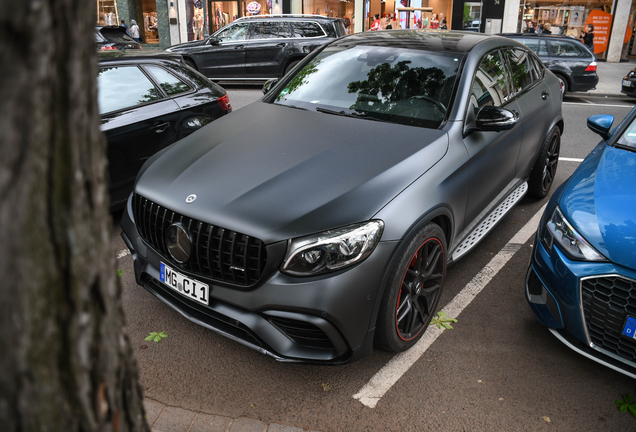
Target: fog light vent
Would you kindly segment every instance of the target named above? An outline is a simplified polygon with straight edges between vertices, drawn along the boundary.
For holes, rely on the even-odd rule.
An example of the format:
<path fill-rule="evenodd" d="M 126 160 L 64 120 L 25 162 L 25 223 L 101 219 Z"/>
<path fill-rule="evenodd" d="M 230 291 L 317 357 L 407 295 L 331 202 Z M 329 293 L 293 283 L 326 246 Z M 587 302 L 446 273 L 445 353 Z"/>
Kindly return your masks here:
<path fill-rule="evenodd" d="M 322 349 L 335 349 L 334 345 L 325 333 L 318 327 L 311 323 L 287 318 L 278 317 L 274 317 L 269 320 L 275 327 L 293 341 L 298 344 L 306 347 Z"/>
<path fill-rule="evenodd" d="M 531 269 L 527 282 L 528 292 L 531 295 L 541 296 L 543 292 L 543 285 L 533 269 Z"/>

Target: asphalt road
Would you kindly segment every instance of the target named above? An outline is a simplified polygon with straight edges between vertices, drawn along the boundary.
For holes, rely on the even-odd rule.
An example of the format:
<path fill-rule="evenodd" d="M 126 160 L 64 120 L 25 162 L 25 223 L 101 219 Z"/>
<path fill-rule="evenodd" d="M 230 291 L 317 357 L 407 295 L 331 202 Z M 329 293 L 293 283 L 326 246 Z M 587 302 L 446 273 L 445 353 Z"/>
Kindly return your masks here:
<path fill-rule="evenodd" d="M 459 315 L 455 329 L 442 332 L 421 357 L 391 385 L 372 409 L 353 397 L 395 356 L 379 349 L 370 357 L 350 365 L 336 367 L 283 364 L 191 323 L 135 284 L 130 255 L 124 255 L 117 261 L 122 272 L 123 300 L 131 339 L 136 353 L 145 394 L 159 402 L 192 410 L 235 418 L 242 416 L 318 431 L 497 431 L 501 430 L 542 431 L 636 431 L 636 418 L 618 411 L 613 402 L 625 393 L 636 394 L 636 382 L 575 353 L 555 339 L 534 317 L 524 298 L 523 283 L 533 242 L 532 236 L 494 276 Z M 440 305 L 447 305 L 504 247 L 547 201 L 524 198 L 478 246 L 448 270 Z M 587 116 L 603 113 L 615 115 L 617 124 L 629 111 L 631 100 L 568 97 L 563 107 L 565 122 L 561 157 L 582 160 L 600 139 L 585 126 Z M 260 97 L 259 87 L 227 87 L 234 110 Z M 554 190 L 576 169 L 578 162 L 561 160 Z M 165 331 L 169 336 L 160 343 L 145 342 L 144 338 L 152 331 Z M 115 214 L 114 254 L 124 250 Z"/>

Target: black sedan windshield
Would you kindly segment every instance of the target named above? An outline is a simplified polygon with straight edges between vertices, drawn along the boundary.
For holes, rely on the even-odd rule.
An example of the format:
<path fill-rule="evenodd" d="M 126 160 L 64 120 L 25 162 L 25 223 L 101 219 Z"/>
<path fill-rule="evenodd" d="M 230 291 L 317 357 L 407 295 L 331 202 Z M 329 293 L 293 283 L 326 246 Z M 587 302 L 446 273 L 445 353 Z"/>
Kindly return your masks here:
<path fill-rule="evenodd" d="M 419 50 L 358 45 L 350 48 L 339 46 L 326 48 L 293 77 L 274 99 L 274 103 L 318 111 L 328 114 L 342 115 L 430 128 L 438 128 L 449 109 L 451 97 L 461 61 L 461 54 L 436 53 Z"/>

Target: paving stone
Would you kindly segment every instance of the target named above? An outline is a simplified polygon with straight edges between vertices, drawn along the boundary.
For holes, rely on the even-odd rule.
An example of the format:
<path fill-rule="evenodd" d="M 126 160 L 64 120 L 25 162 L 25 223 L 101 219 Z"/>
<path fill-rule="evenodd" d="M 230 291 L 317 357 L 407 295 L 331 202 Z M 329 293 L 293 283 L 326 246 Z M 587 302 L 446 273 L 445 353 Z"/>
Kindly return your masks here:
<path fill-rule="evenodd" d="M 176 407 L 165 407 L 163 413 L 152 429 L 161 432 L 186 432 L 190 426 L 196 414 L 197 413 Z"/>
<path fill-rule="evenodd" d="M 303 429 L 295 427 L 277 424 L 272 423 L 268 426 L 267 432 L 301 432 L 304 430 Z"/>
<path fill-rule="evenodd" d="M 239 418 L 234 420 L 228 432 L 265 432 L 267 425 L 262 422 L 257 420 L 244 417 Z"/>
<path fill-rule="evenodd" d="M 225 432 L 232 419 L 228 417 L 217 416 L 199 413 L 193 424 L 189 431 L 190 432 Z"/>
<path fill-rule="evenodd" d="M 166 405 L 149 399 L 145 399 L 143 401 L 146 414 L 146 418 L 148 425 L 152 427 L 155 422 Z"/>

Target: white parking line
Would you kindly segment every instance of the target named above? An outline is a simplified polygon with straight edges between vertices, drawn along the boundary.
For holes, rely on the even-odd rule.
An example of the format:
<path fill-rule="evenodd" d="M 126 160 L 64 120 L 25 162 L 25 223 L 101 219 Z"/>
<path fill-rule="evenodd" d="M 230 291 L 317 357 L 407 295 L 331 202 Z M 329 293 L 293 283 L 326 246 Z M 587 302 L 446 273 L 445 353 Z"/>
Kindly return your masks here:
<path fill-rule="evenodd" d="M 575 162 L 579 163 L 583 162 L 584 159 L 577 158 L 573 158 L 559 157 L 559 161 Z"/>
<path fill-rule="evenodd" d="M 587 106 L 591 105 L 604 107 L 608 107 L 629 108 L 633 108 L 633 106 L 629 105 L 625 105 L 605 104 L 599 104 L 591 102 L 583 103 L 566 102 L 562 102 L 563 105 L 582 105 Z"/>
<path fill-rule="evenodd" d="M 126 249 L 119 251 L 117 255 L 117 261 L 125 256 L 130 255 L 130 250 Z"/>
<path fill-rule="evenodd" d="M 451 317 L 456 318 L 482 290 L 520 248 L 536 231 L 538 224 L 547 204 L 546 203 L 504 247 L 456 296 L 453 300 L 440 310 L 444 310 Z M 422 338 L 410 349 L 393 357 L 381 370 L 377 372 L 361 390 L 352 396 L 368 407 L 374 408 L 381 398 L 426 351 L 443 331 L 431 326 L 424 334 Z M 457 326 L 461 328 L 461 322 Z"/>

